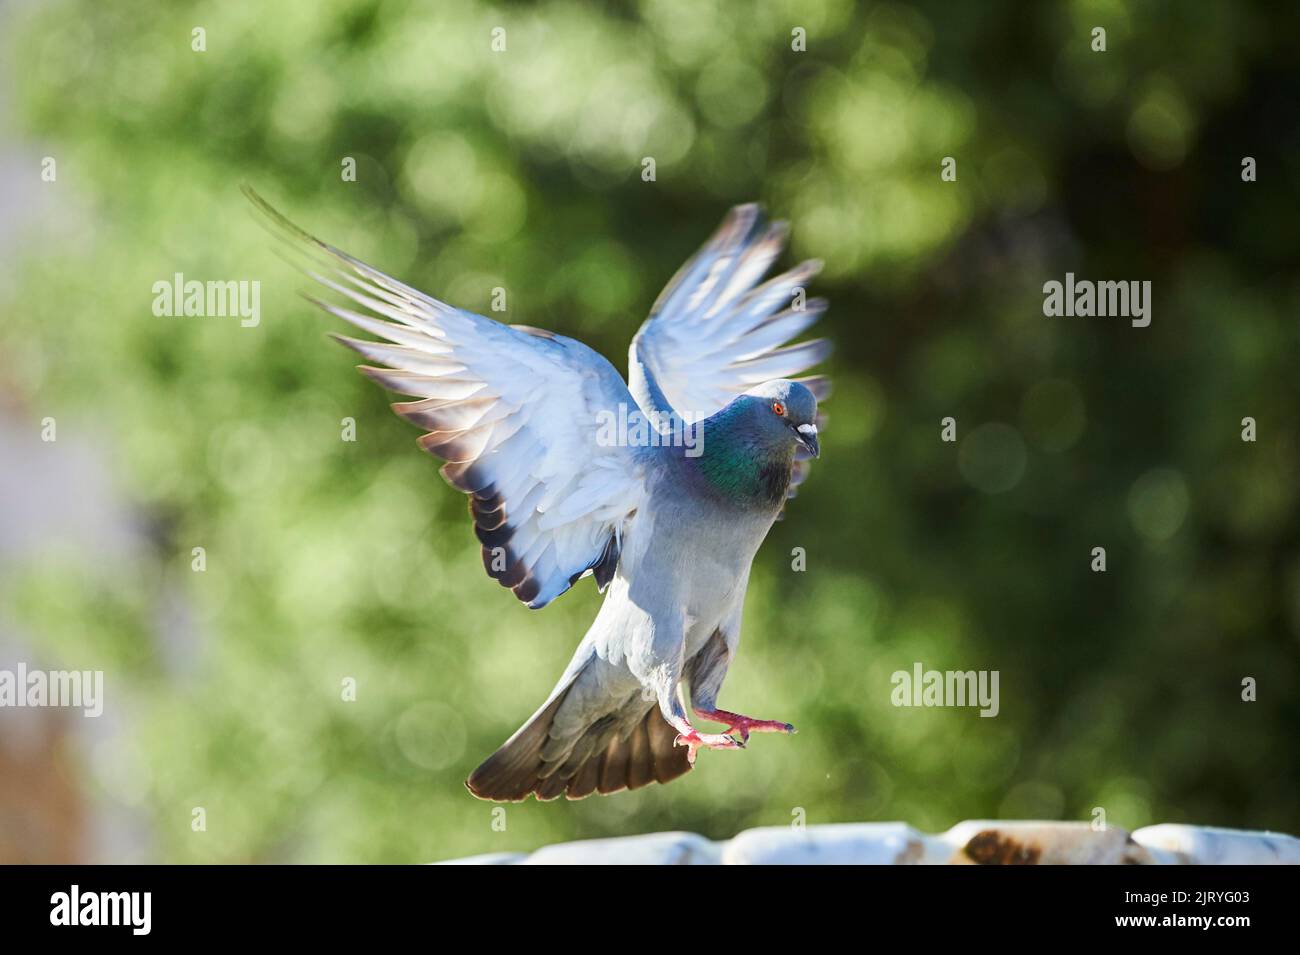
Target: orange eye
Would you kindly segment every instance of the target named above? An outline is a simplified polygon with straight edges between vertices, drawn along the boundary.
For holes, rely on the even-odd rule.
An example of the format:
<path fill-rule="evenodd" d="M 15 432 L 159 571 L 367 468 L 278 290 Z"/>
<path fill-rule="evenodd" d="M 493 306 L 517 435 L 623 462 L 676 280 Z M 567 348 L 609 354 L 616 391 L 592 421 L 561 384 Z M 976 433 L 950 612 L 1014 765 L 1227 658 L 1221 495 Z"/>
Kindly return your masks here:
<path fill-rule="evenodd" d="M 786 412 L 786 409 L 783 403 L 779 401 L 774 401 L 771 407 L 774 413 L 779 416 L 785 416 Z"/>

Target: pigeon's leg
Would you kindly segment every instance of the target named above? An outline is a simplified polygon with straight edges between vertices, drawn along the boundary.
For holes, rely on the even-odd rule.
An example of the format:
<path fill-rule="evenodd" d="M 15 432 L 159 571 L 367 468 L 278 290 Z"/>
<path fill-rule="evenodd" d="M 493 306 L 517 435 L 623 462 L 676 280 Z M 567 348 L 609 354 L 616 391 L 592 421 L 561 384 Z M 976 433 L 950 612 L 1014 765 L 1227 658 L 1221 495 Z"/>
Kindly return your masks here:
<path fill-rule="evenodd" d="M 688 748 L 687 758 L 692 765 L 695 763 L 697 751 L 701 747 L 711 749 L 739 749 L 744 748 L 744 743 L 724 734 L 701 734 L 687 723 L 685 732 L 680 732 L 673 744 L 677 746 L 684 746 Z"/>
<path fill-rule="evenodd" d="M 673 745 L 688 747 L 688 761 L 694 765 L 698 749 L 744 749 L 744 742 L 725 734 L 716 734 L 700 733 L 689 721 L 679 695 L 674 687 L 671 698 L 666 707 L 661 703 L 666 720 L 679 731 Z"/>
<path fill-rule="evenodd" d="M 721 630 L 717 631 L 690 663 L 691 700 L 693 711 L 701 718 L 726 725 L 725 734 L 739 733 L 742 743 L 747 742 L 751 732 L 780 732 L 789 734 L 796 732 L 791 724 L 778 721 L 757 719 L 717 708 L 715 703 L 733 652 Z"/>
<path fill-rule="evenodd" d="M 693 766 L 698 749 L 739 749 L 744 747 L 743 742 L 724 734 L 699 733 L 688 719 L 681 692 L 684 639 L 684 628 L 681 620 L 675 626 L 662 623 L 653 629 L 653 637 L 628 656 L 627 665 L 630 672 L 641 684 L 643 699 L 647 702 L 656 701 L 665 720 L 678 731 L 674 745 L 687 747 L 689 761 Z"/>
<path fill-rule="evenodd" d="M 707 720 L 728 725 L 724 733 L 739 733 L 743 742 L 747 741 L 752 732 L 776 732 L 792 734 L 796 731 L 792 724 L 779 721 L 758 719 L 723 710 L 695 708 L 696 715 Z"/>

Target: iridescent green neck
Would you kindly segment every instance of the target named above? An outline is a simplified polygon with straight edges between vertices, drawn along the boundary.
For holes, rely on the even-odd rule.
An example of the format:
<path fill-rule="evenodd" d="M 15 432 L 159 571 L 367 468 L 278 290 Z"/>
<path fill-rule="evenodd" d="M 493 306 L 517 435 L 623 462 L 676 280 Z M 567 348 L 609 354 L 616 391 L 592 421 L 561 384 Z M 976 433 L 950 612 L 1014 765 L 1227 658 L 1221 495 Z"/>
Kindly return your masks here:
<path fill-rule="evenodd" d="M 703 452 L 698 458 L 688 459 L 710 489 L 737 503 L 753 506 L 778 506 L 786 499 L 793 463 L 793 449 L 774 450 L 768 442 L 763 442 L 755 429 L 746 427 L 740 414 L 729 408 L 703 423 Z"/>

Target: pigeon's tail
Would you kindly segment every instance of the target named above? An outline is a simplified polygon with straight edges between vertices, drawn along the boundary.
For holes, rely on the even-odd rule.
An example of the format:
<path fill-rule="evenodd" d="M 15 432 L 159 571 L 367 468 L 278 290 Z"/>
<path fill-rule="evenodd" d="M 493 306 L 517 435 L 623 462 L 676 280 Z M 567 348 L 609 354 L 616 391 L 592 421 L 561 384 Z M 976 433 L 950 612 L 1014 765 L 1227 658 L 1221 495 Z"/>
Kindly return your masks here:
<path fill-rule="evenodd" d="M 687 749 L 675 746 L 676 732 L 654 704 L 641 703 L 639 697 L 621 710 L 602 717 L 572 736 L 558 736 L 551 733 L 569 694 L 568 687 L 553 698 L 466 779 L 466 787 L 479 799 L 498 801 L 522 801 L 532 794 L 542 801 L 562 796 L 577 800 L 595 793 L 606 794 L 642 787 L 653 782 L 666 783 L 691 770 Z"/>

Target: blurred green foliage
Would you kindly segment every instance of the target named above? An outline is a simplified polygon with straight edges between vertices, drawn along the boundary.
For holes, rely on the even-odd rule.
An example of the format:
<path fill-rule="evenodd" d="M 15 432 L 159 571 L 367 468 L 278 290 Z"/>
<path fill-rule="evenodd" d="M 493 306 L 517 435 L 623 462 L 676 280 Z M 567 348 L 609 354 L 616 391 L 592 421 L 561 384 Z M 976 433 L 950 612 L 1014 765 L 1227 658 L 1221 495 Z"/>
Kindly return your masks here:
<path fill-rule="evenodd" d="M 844 0 L 753 4 L 658 0 L 616 6 L 327 1 L 167 4 L 67 0 L 24 9 L 4 54 L 27 136 L 58 159 L 58 218 L 33 224 L 13 266 L 22 279 L 3 306 L 0 359 L 32 415 L 100 443 L 148 532 L 149 548 L 106 563 L 64 540 L 2 586 L 53 666 L 100 667 L 129 722 L 86 763 L 86 786 L 151 817 L 159 859 L 190 861 L 421 861 L 669 827 L 724 837 L 750 825 L 887 819 L 933 829 L 975 816 L 1089 819 L 1099 805 L 1118 826 L 1168 820 L 1300 831 L 1297 685 L 1300 585 L 1297 333 L 1300 165 L 1296 10 L 1234 3 L 854 4 Z M 465 507 L 345 352 L 323 338 L 330 323 L 294 295 L 304 282 L 276 256 L 237 189 L 246 180 L 315 234 L 454 304 L 486 312 L 493 286 L 508 289 L 509 319 L 580 337 L 617 361 L 657 291 L 734 202 L 758 198 L 793 224 L 793 256 L 825 258 L 836 385 L 821 463 L 760 555 L 724 705 L 799 725 L 796 738 L 757 738 L 746 753 L 710 753 L 686 780 L 612 798 L 510 807 L 504 834 L 460 781 L 542 701 L 599 604 L 588 582 L 541 614 L 527 611 L 482 574 Z M 1155 320 L 1145 331 L 1118 319 L 1044 319 L 1041 284 L 1069 271 L 1083 278 L 1152 280 Z M 889 675 L 917 660 L 934 669 L 999 669 L 1002 714 L 893 708 Z M 151 286 L 179 271 L 188 278 L 261 280 L 262 320 L 154 317 Z M 956 418 L 959 442 L 940 442 L 940 418 Z M 208 832 L 191 833 L 191 807 L 206 807 Z M 1108 549 L 1107 573 L 1089 571 L 1094 546 Z M 1258 182 L 1241 181 L 1241 157 L 1257 158 Z M 1245 676 L 1259 680 L 1259 702 L 1240 701 Z M 1107 53 L 1090 50 L 1092 27 L 1108 29 Z M 792 547 L 808 549 L 807 572 L 790 571 Z M 957 158 L 958 181 L 940 181 L 942 157 Z M 357 418 L 358 441 L 340 441 L 342 417 Z M 207 572 L 190 572 L 192 547 L 206 548 Z M 1259 441 L 1240 440 L 1246 415 L 1258 420 Z M 358 680 L 357 702 L 340 701 L 343 678 Z M 645 156 L 657 159 L 657 182 L 640 180 Z M 357 182 L 341 180 L 343 157 L 357 159 Z M 490 49 L 495 26 L 506 27 L 507 51 Z M 791 50 L 793 28 L 806 29 L 807 52 Z M 206 52 L 191 50 L 192 28 L 206 30 Z"/>

